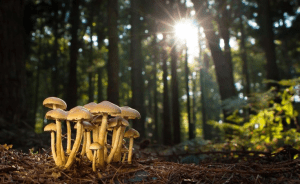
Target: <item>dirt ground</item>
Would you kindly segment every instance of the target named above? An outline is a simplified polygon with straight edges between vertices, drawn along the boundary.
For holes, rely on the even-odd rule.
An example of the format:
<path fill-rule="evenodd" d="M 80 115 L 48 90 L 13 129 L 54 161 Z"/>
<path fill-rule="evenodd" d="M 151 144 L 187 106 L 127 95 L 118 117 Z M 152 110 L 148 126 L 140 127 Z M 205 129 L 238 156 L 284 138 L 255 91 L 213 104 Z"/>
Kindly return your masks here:
<path fill-rule="evenodd" d="M 176 162 L 166 161 L 175 158 L 184 157 L 179 155 L 166 155 L 162 156 L 149 153 L 139 153 L 132 164 L 124 163 L 115 163 L 107 166 L 105 170 L 97 170 L 97 172 L 92 172 L 92 163 L 85 158 L 81 158 L 78 156 L 74 165 L 70 170 L 64 170 L 56 166 L 48 149 L 44 149 L 39 153 L 23 153 L 17 150 L 11 149 L 9 145 L 0 145 L 0 183 L 121 183 L 178 183 L 182 184 L 187 183 L 249 183 L 281 183 L 279 184 L 288 183 L 300 183 L 300 159 L 294 159 L 294 156 L 300 152 L 289 146 L 283 148 L 278 152 L 274 154 L 255 152 L 240 151 L 230 152 L 212 152 L 194 153 L 190 155 L 209 155 L 197 164 L 184 164 Z"/>

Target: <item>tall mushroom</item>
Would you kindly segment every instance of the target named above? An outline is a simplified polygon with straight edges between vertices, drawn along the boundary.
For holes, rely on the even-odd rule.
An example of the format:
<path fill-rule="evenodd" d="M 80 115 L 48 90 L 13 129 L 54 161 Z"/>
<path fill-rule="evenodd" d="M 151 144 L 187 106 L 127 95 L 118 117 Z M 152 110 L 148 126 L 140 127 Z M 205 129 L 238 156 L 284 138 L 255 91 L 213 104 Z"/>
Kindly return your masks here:
<path fill-rule="evenodd" d="M 47 119 L 55 120 L 56 122 L 56 146 L 57 164 L 58 166 L 62 166 L 64 163 L 64 152 L 62 146 L 61 133 L 62 135 L 61 124 L 61 120 L 66 120 L 67 116 L 67 113 L 61 109 L 58 108 L 47 112 L 45 116 L 46 120 Z"/>
<path fill-rule="evenodd" d="M 121 113 L 120 107 L 108 101 L 102 101 L 102 102 L 98 104 L 91 109 L 91 113 L 104 116 L 102 118 L 102 123 L 99 129 L 99 138 L 98 140 L 99 144 L 103 147 L 100 149 L 99 158 L 99 163 L 102 168 L 105 166 L 104 155 L 104 146 L 106 132 L 107 122 L 108 115 L 117 114 Z"/>
<path fill-rule="evenodd" d="M 114 142 L 112 144 L 112 149 L 107 159 L 107 163 L 109 164 L 112 160 L 114 155 L 118 148 L 119 142 L 120 141 L 121 143 L 123 138 L 121 139 L 119 139 L 120 135 L 121 135 L 121 131 L 127 127 L 128 125 L 129 127 L 129 125 L 128 121 L 122 118 L 118 117 L 114 118 L 117 120 L 110 122 L 109 126 L 112 127 L 117 127 L 117 129 Z M 115 134 L 115 133 L 116 132 L 112 133 Z M 121 144 L 122 146 L 122 143 Z"/>
<path fill-rule="evenodd" d="M 55 148 L 55 133 L 53 132 L 56 132 L 56 124 L 54 123 L 50 123 L 44 127 L 44 131 L 50 131 L 51 133 L 51 149 L 53 157 L 54 160 L 56 165 L 57 165 L 57 158 Z"/>
<path fill-rule="evenodd" d="M 90 121 L 92 117 L 92 115 L 89 111 L 84 108 L 78 108 L 78 109 L 73 111 L 69 111 L 69 113 L 67 117 L 67 120 L 75 122 L 77 122 L 77 128 L 75 141 L 68 159 L 66 164 L 65 165 L 65 169 L 69 169 L 73 163 L 74 162 L 76 153 L 79 148 L 82 137 L 83 132 L 83 128 L 82 121 Z"/>
<path fill-rule="evenodd" d="M 128 163 L 131 164 L 132 155 L 133 147 L 133 139 L 136 138 L 140 137 L 140 136 L 139 132 L 132 128 L 129 129 L 129 130 L 125 132 L 124 136 L 125 138 L 129 138 L 130 139 L 129 146 L 128 159 Z"/>
<path fill-rule="evenodd" d="M 124 107 L 120 107 L 122 113 L 118 114 L 112 116 L 118 116 L 122 117 L 127 120 L 132 119 L 140 119 L 140 113 L 136 110 L 127 106 L 122 106 Z M 122 141 L 119 141 L 118 147 L 113 159 L 114 162 L 117 162 L 121 160 L 121 155 Z M 121 136 L 118 138 L 121 140 L 123 139 L 124 135 L 125 128 L 124 127 L 122 131 L 121 129 Z"/>
<path fill-rule="evenodd" d="M 82 122 L 84 131 L 83 138 L 83 142 L 81 154 L 82 158 L 85 154 L 88 154 L 87 149 L 89 152 L 89 149 L 88 149 L 91 143 L 90 131 L 91 131 L 95 128 L 93 127 L 95 126 L 90 123 L 86 121 L 84 121 Z"/>

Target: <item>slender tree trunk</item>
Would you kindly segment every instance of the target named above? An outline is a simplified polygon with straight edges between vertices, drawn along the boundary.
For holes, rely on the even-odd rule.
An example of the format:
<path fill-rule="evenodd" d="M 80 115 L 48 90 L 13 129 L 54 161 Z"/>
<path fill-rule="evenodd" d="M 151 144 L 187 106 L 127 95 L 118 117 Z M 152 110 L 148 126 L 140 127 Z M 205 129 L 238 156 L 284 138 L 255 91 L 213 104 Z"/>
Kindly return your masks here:
<path fill-rule="evenodd" d="M 142 47 L 141 43 L 139 15 L 138 14 L 139 4 L 139 0 L 132 0 L 131 3 L 131 45 L 130 50 L 131 66 L 132 68 L 131 73 L 132 103 L 132 107 L 137 110 L 141 113 L 141 119 L 137 122 L 133 124 L 133 127 L 140 133 L 141 137 L 145 137 L 145 129 L 144 125 L 145 119 L 145 113 L 146 115 L 144 104 L 144 77 L 142 73 L 143 71 L 143 61 L 141 47 Z"/>
<path fill-rule="evenodd" d="M 54 20 L 53 29 L 54 41 L 52 55 L 52 61 L 54 65 L 54 70 L 50 70 L 52 71 L 52 82 L 53 96 L 58 96 L 58 89 L 59 85 L 58 76 L 58 52 L 59 48 L 58 43 L 58 2 L 52 0 L 52 4 L 54 8 Z"/>
<path fill-rule="evenodd" d="M 163 94 L 163 144 L 166 145 L 172 145 L 172 134 L 171 129 L 172 131 L 170 114 L 169 101 L 169 92 L 168 83 L 167 76 L 168 78 L 167 59 L 168 59 L 167 52 L 165 49 L 165 47 L 163 47 L 162 55 L 162 59 L 163 67 L 162 65 L 163 73 L 163 87 L 164 85 Z M 163 45 L 166 45 L 166 34 L 164 34 L 163 37 Z"/>
<path fill-rule="evenodd" d="M 190 103 L 189 86 L 189 76 L 188 59 L 188 52 L 187 43 L 185 43 L 185 49 L 186 47 L 185 56 L 185 80 L 186 86 L 185 90 L 186 88 L 187 103 L 186 105 L 188 118 L 189 132 L 189 140 L 194 139 L 195 137 L 195 131 L 194 133 L 195 127 L 192 121 L 191 120 L 191 116 Z"/>
<path fill-rule="evenodd" d="M 119 103 L 119 60 L 118 55 L 119 57 L 118 48 L 118 30 L 117 26 L 118 14 L 118 1 L 116 0 L 109 0 L 108 3 L 108 37 L 109 35 L 108 58 L 107 71 L 108 77 L 107 98 L 107 100 L 113 103 L 118 105 Z"/>
<path fill-rule="evenodd" d="M 79 8 L 80 0 L 72 0 L 72 7 L 71 11 L 70 22 L 72 26 L 71 31 L 71 37 L 72 35 L 70 50 L 69 74 L 69 81 L 68 88 L 67 103 L 68 107 L 71 108 L 75 107 L 77 104 L 77 69 L 78 49 L 78 36 L 77 32 L 79 27 Z"/>
<path fill-rule="evenodd" d="M 89 47 L 90 45 L 89 56 L 89 62 L 90 66 L 93 66 L 93 43 L 92 36 L 93 38 L 93 33 L 94 27 L 93 29 L 94 12 L 94 1 L 92 0 L 90 3 L 90 12 L 89 19 L 90 35 L 90 40 Z M 89 70 L 88 79 L 89 85 L 88 92 L 89 98 L 89 102 L 93 102 L 94 100 L 94 70 Z"/>
<path fill-rule="evenodd" d="M 178 83 L 177 70 L 177 66 L 178 58 L 176 49 L 176 45 L 175 44 L 172 48 L 171 53 L 171 73 L 172 77 L 171 80 L 172 96 L 172 100 L 171 104 L 172 104 L 173 130 L 174 140 L 174 144 L 179 144 L 181 141 L 181 133 L 180 118 L 179 99 Z M 173 35 L 172 35 L 173 37 L 175 36 Z"/>
<path fill-rule="evenodd" d="M 25 73 L 24 50 L 24 41 L 23 37 L 24 33 L 23 22 L 23 13 L 25 1 L 23 0 L 11 0 L 7 1 L 3 0 L 4 1 L 0 1 L 0 20 L 1 24 L 0 29 L 0 61 L 1 65 L 0 70 L 0 98 L 1 102 L 0 109 L 0 118 L 3 118 L 4 122 L 9 122 L 9 124 L 14 124 L 14 127 L 18 127 L 20 124 L 20 119 L 24 120 L 26 117 L 26 99 L 25 95 L 26 77 Z"/>
<path fill-rule="evenodd" d="M 250 93 L 250 82 L 248 70 L 248 64 L 247 59 L 246 46 L 245 42 L 246 38 L 244 27 L 242 16 L 242 14 L 241 13 L 239 17 L 240 21 L 240 24 L 241 40 L 240 44 L 241 56 L 243 63 L 242 67 L 243 79 L 243 86 L 245 86 L 245 95 L 249 95 Z M 240 3 L 241 5 L 241 2 Z M 240 7 L 241 9 L 241 6 Z"/>
<path fill-rule="evenodd" d="M 206 15 L 209 13 L 204 10 L 205 9 L 200 2 L 201 1 L 196 0 L 192 0 L 192 1 L 197 12 L 199 12 L 198 17 L 200 22 L 201 19 L 201 25 L 204 29 L 204 31 L 209 47 L 210 48 L 212 57 L 215 67 L 216 74 L 221 98 L 221 100 L 224 100 L 231 97 L 235 95 L 235 87 L 233 81 L 233 76 L 231 72 L 230 63 L 227 62 L 219 45 L 219 40 L 220 40 L 217 34 L 213 31 L 211 30 L 214 30 L 214 26 L 212 23 L 212 19 L 211 15 Z"/>
<path fill-rule="evenodd" d="M 267 61 L 266 68 L 266 77 L 267 79 L 276 80 L 276 81 L 280 80 L 278 67 L 277 66 L 276 59 L 275 46 L 274 41 L 273 24 L 272 15 L 270 5 L 270 0 L 260 0 L 258 3 L 259 5 L 261 20 L 262 38 L 262 42 L 266 57 Z M 268 83 L 267 86 L 269 88 L 273 86 L 279 86 L 276 84 L 272 83 Z"/>
<path fill-rule="evenodd" d="M 159 126 L 158 119 L 158 100 L 157 81 L 157 66 L 159 59 L 159 52 L 157 40 L 157 33 L 156 35 L 157 29 L 157 25 L 155 21 L 154 24 L 154 37 L 152 42 L 153 54 L 153 92 L 153 116 L 155 128 L 154 129 L 153 137 L 158 143 L 160 139 L 159 135 L 159 131 L 158 126 Z"/>

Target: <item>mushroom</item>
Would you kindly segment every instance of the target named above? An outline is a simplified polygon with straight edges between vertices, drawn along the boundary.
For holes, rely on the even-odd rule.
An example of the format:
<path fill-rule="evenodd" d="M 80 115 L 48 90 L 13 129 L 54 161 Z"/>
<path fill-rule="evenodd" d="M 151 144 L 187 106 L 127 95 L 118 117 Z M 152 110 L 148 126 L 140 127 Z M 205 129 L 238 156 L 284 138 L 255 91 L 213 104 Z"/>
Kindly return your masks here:
<path fill-rule="evenodd" d="M 122 148 L 121 151 L 123 154 L 122 163 L 124 163 L 126 158 L 126 156 L 128 152 L 128 148 L 126 146 Z M 133 147 L 132 149 L 134 149 Z"/>
<path fill-rule="evenodd" d="M 102 147 L 100 150 L 99 157 L 99 163 L 102 168 L 105 166 L 104 155 L 104 145 L 106 132 L 107 122 L 108 115 L 116 114 L 121 113 L 120 107 L 108 101 L 102 101 L 102 102 L 98 104 L 91 109 L 91 113 L 99 115 L 103 115 L 101 125 L 99 129 L 99 137 L 98 141 Z"/>
<path fill-rule="evenodd" d="M 46 98 L 43 102 L 43 104 L 44 106 L 49 108 L 52 109 L 61 108 L 59 109 L 65 110 L 67 107 L 67 105 L 64 100 L 61 99 L 56 97 L 50 97 Z"/>
<path fill-rule="evenodd" d="M 102 147 L 98 142 L 93 142 L 95 143 L 92 143 L 89 147 L 90 150 L 94 150 L 93 157 L 92 167 L 94 172 L 96 172 L 96 155 L 99 149 L 103 148 Z"/>
<path fill-rule="evenodd" d="M 119 117 L 115 117 L 117 118 L 113 118 L 109 124 L 110 127 L 114 127 L 114 130 L 113 137 L 115 133 L 115 138 L 114 142 L 112 142 L 112 149 L 107 159 L 107 163 L 110 163 L 112 161 L 113 157 L 118 149 L 119 145 L 123 146 L 122 145 L 122 143 L 123 135 L 121 138 L 121 134 L 122 130 L 124 133 L 125 128 L 130 125 L 129 124 L 128 121 L 123 118 Z M 117 131 L 115 132 L 115 128 L 117 128 Z"/>
<path fill-rule="evenodd" d="M 83 132 L 83 128 L 82 121 L 87 121 L 91 120 L 92 116 L 92 115 L 89 111 L 84 108 L 78 108 L 78 109 L 73 111 L 69 111 L 69 113 L 67 117 L 67 120 L 73 121 L 77 122 L 77 128 L 75 141 L 72 149 L 66 164 L 65 165 L 65 169 L 69 169 L 74 161 L 75 159 L 76 152 L 78 151 L 82 137 Z"/>
<path fill-rule="evenodd" d="M 131 164 L 132 155 L 133 147 L 133 139 L 136 138 L 140 137 L 140 136 L 139 132 L 132 128 L 129 129 L 129 130 L 125 132 L 124 137 L 126 138 L 130 138 L 129 146 L 128 159 L 128 163 Z"/>
<path fill-rule="evenodd" d="M 82 122 L 84 131 L 83 138 L 83 144 L 81 154 L 82 158 L 86 153 L 88 153 L 87 151 L 91 143 L 90 131 L 94 128 L 94 127 L 95 126 L 90 123 L 86 121 L 84 121 Z M 88 135 L 89 133 L 89 137 Z"/>
<path fill-rule="evenodd" d="M 102 115 L 98 115 L 94 117 L 91 122 L 92 123 L 95 125 L 95 129 L 93 131 L 93 142 L 98 142 L 99 136 L 99 128 L 102 123 Z"/>
<path fill-rule="evenodd" d="M 67 116 L 67 113 L 61 109 L 58 108 L 47 112 L 45 116 L 46 119 L 51 119 L 56 121 L 56 144 L 57 160 L 57 164 L 58 166 L 62 166 L 63 165 L 65 161 L 64 152 L 62 146 L 61 134 L 62 134 L 61 124 L 60 120 L 66 120 Z"/>
<path fill-rule="evenodd" d="M 55 161 L 55 162 L 57 166 L 57 158 L 55 150 L 55 133 L 53 132 L 56 132 L 56 124 L 54 123 L 50 123 L 44 127 L 44 131 L 50 131 L 51 133 L 51 149 L 54 161 Z"/>
<path fill-rule="evenodd" d="M 120 114 L 112 115 L 113 116 L 118 116 L 122 117 L 128 121 L 130 119 L 140 119 L 140 113 L 136 110 L 127 106 L 122 106 L 124 107 L 120 107 L 121 111 L 121 113 Z M 122 145 L 120 140 L 119 143 L 119 144 L 113 160 L 116 162 L 120 161 L 121 159 L 121 151 Z M 121 140 L 123 139 L 125 128 L 121 131 L 121 136 L 118 138 Z"/>

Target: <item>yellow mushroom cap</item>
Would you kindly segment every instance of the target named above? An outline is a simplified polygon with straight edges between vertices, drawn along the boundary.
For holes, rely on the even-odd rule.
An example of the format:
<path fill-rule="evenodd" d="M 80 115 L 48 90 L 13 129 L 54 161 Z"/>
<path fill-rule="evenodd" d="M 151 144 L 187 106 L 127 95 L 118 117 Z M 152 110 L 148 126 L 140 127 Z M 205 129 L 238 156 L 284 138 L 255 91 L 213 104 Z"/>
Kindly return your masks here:
<path fill-rule="evenodd" d="M 98 104 L 94 102 L 91 102 L 83 106 L 85 108 L 89 110 L 90 112 L 90 109 L 94 107 L 94 106 Z"/>
<path fill-rule="evenodd" d="M 97 142 L 95 142 L 91 144 L 89 148 L 91 150 L 98 150 L 102 148 L 102 146 Z"/>
<path fill-rule="evenodd" d="M 87 109 L 83 108 L 78 108 L 78 109 L 71 112 L 71 109 L 69 112 L 67 118 L 67 120 L 72 121 L 90 121 L 92 119 L 92 115 Z"/>
<path fill-rule="evenodd" d="M 122 106 L 124 107 L 120 107 L 121 111 L 121 113 L 119 114 L 114 115 L 116 116 L 127 117 L 129 119 L 140 119 L 141 117 L 140 113 L 136 110 L 132 108 L 127 106 Z"/>
<path fill-rule="evenodd" d="M 123 125 L 121 126 L 129 126 L 129 122 L 125 119 L 121 117 L 117 116 L 117 117 L 109 119 L 108 122 L 108 126 L 109 128 L 119 126 Z"/>
<path fill-rule="evenodd" d="M 136 138 L 140 137 L 140 135 L 138 131 L 132 128 L 131 128 L 125 132 L 124 137 L 127 138 Z"/>
<path fill-rule="evenodd" d="M 71 113 L 78 110 L 82 109 L 86 109 L 82 106 L 77 106 L 69 110 L 69 113 Z"/>
<path fill-rule="evenodd" d="M 100 115 L 103 114 L 108 114 L 110 115 L 117 114 L 121 113 L 121 111 L 120 107 L 108 101 L 102 101 L 102 102 L 96 105 L 92 108 L 91 108 L 90 112 L 94 114 Z"/>
<path fill-rule="evenodd" d="M 56 124 L 54 123 L 50 123 L 48 124 L 44 127 L 44 131 L 56 131 Z"/>
<path fill-rule="evenodd" d="M 53 109 L 54 105 L 56 105 L 56 107 L 64 110 L 67 108 L 67 105 L 65 101 L 59 98 L 55 97 L 50 97 L 46 98 L 43 102 L 43 104 L 46 108 L 47 107 L 51 109 Z"/>
<path fill-rule="evenodd" d="M 57 120 L 66 120 L 67 118 L 68 113 L 63 110 L 58 108 L 58 109 L 51 110 L 46 113 L 45 117 L 46 119 Z"/>
<path fill-rule="evenodd" d="M 87 131 L 91 131 L 96 127 L 94 125 L 87 121 L 83 121 L 82 124 L 83 124 L 83 128 Z"/>

